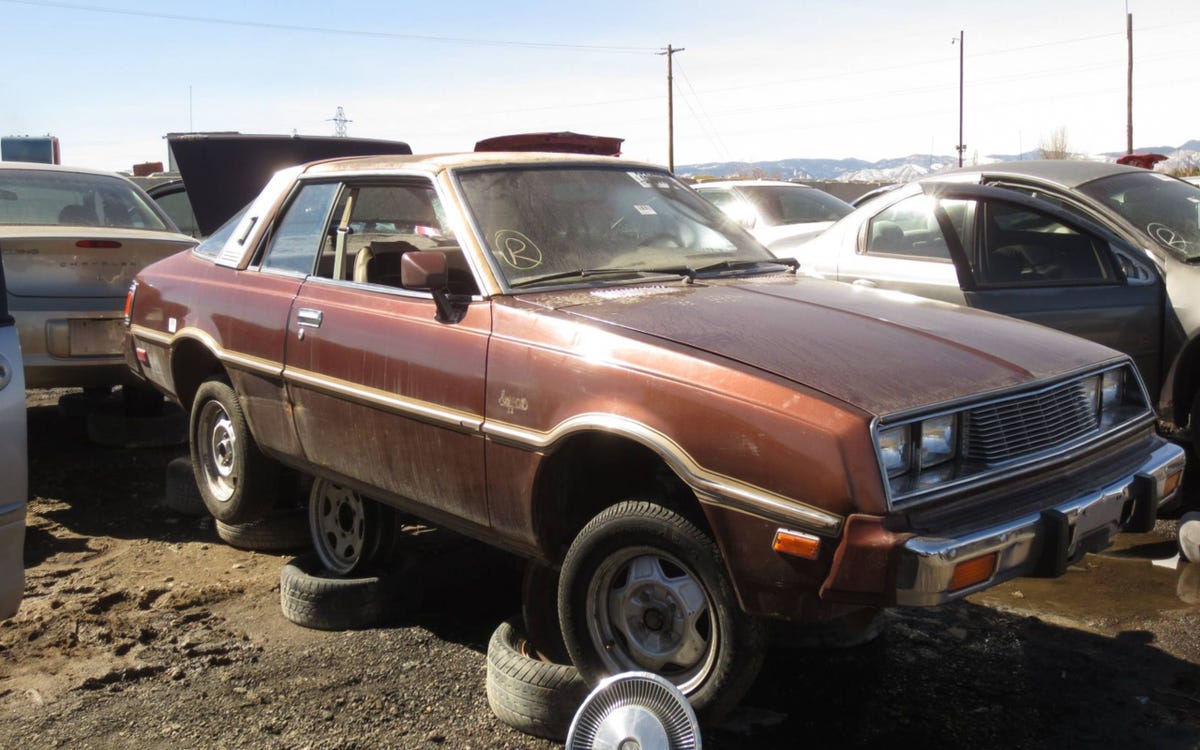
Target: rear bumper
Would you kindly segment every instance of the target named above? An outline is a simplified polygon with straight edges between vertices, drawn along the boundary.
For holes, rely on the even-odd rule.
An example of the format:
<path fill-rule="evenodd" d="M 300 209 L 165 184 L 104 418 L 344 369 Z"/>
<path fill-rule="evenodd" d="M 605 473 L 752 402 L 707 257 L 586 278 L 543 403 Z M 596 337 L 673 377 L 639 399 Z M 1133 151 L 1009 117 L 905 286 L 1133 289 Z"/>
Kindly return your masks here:
<path fill-rule="evenodd" d="M 1185 453 L 1181 447 L 1167 442 L 1156 449 L 1137 470 L 1096 491 L 1060 502 L 1048 509 L 957 536 L 911 536 L 900 545 L 895 588 L 896 605 L 935 605 L 1019 576 L 1057 576 L 1087 552 L 1107 548 L 1111 536 L 1120 531 L 1139 531 L 1151 529 L 1159 509 L 1173 501 L 1179 490 L 1177 479 L 1185 464 Z M 955 583 L 955 574 L 960 565 L 995 554 L 991 575 L 965 586 Z M 1168 482 L 1173 476 L 1177 482 L 1171 487 Z"/>

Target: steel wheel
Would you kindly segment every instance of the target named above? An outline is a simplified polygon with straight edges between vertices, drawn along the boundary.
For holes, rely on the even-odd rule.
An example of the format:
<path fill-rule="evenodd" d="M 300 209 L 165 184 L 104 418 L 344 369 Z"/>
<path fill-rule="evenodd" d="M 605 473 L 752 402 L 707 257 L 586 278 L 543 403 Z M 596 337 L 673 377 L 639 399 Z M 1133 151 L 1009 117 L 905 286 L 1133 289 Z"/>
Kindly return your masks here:
<path fill-rule="evenodd" d="M 613 673 L 642 670 L 662 675 L 687 694 L 710 672 L 717 650 L 717 634 L 714 629 L 711 597 L 695 574 L 676 558 L 650 548 L 626 548 L 612 555 L 601 563 L 588 589 L 586 617 L 592 641 L 607 646 L 598 653 Z"/>
<path fill-rule="evenodd" d="M 237 458 L 238 442 L 232 426 L 232 421 L 223 406 L 218 401 L 207 401 L 199 412 L 198 449 L 204 480 L 211 495 L 222 502 L 226 502 L 232 497 L 238 483 L 237 470 Z"/>
<path fill-rule="evenodd" d="M 323 479 L 318 479 L 313 483 L 309 505 L 309 521 L 314 543 L 320 560 L 328 570 L 341 574 L 347 574 L 356 568 L 363 559 L 367 522 L 363 499 L 355 492 Z"/>
<path fill-rule="evenodd" d="M 228 383 L 214 379 L 203 382 L 193 402 L 189 430 L 192 461 L 197 487 L 208 511 L 217 519 L 226 523 L 243 524 L 260 520 L 268 514 L 279 495 L 279 465 L 261 453 L 249 431 L 236 394 Z"/>

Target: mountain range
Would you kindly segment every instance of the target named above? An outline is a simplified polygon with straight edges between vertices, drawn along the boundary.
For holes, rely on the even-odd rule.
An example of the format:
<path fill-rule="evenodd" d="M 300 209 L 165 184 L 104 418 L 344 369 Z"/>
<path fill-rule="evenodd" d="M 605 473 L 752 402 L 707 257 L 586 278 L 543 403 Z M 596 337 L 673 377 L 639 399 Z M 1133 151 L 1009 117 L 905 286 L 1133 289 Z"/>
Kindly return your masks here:
<path fill-rule="evenodd" d="M 957 165 L 957 156 L 914 154 L 909 156 L 885 159 L 873 162 L 852 158 L 841 159 L 799 158 L 754 162 L 715 162 L 677 166 L 675 172 L 678 176 L 697 178 L 760 177 L 766 179 L 801 179 L 852 182 L 906 182 Z M 1157 153 L 1167 155 L 1168 159 L 1157 166 L 1161 171 L 1200 166 L 1200 140 L 1193 139 L 1180 146 L 1161 146 L 1134 149 L 1138 153 Z M 983 164 L 1004 161 L 1028 160 L 1041 158 L 1040 151 L 1034 150 L 1019 154 L 977 156 L 964 163 Z M 1113 161 L 1126 152 L 1118 151 L 1090 155 L 1073 153 L 1072 158 Z"/>

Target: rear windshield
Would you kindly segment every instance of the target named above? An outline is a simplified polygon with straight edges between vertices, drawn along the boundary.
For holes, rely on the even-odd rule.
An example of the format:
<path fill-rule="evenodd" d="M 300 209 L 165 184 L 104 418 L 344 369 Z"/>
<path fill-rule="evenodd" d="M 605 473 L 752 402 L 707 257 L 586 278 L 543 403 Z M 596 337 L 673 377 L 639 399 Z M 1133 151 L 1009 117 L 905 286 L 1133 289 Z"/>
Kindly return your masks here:
<path fill-rule="evenodd" d="M 0 169 L 0 224 L 10 225 L 65 226 L 89 226 L 157 230 L 170 230 L 150 200 L 129 183 L 117 177 L 43 170 Z"/>
<path fill-rule="evenodd" d="M 1175 253 L 1189 260 L 1200 258 L 1200 188 L 1169 176 L 1147 171 L 1139 171 L 1099 179 L 1080 186 L 1079 190 L 1104 204 L 1164 249 Z"/>

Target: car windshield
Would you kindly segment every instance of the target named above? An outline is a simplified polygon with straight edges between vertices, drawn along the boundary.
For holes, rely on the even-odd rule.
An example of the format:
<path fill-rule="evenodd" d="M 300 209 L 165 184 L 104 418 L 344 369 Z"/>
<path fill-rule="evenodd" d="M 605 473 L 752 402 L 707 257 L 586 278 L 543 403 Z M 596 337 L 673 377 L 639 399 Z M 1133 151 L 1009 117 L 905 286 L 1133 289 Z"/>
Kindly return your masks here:
<path fill-rule="evenodd" d="M 509 287 L 600 282 L 666 273 L 692 274 L 706 269 L 747 271 L 778 270 L 772 255 L 723 213 L 664 172 L 633 168 L 569 166 L 483 169 L 460 172 L 459 181 L 473 218 Z"/>
<path fill-rule="evenodd" d="M 1157 173 L 1147 171 L 1117 175 L 1093 181 L 1078 187 L 1081 192 L 1103 203 L 1161 247 L 1191 260 L 1200 258 L 1200 187 Z"/>
<path fill-rule="evenodd" d="M 852 212 L 853 207 L 837 198 L 818 189 L 799 186 L 739 186 L 738 190 L 756 207 L 759 213 L 769 225 L 783 225 L 818 222 L 833 222 Z"/>
<path fill-rule="evenodd" d="M 46 170 L 0 169 L 0 224 L 14 225 L 65 226 L 88 226 L 158 230 L 168 230 L 167 226 L 149 200 L 121 178 L 100 175 Z"/>

